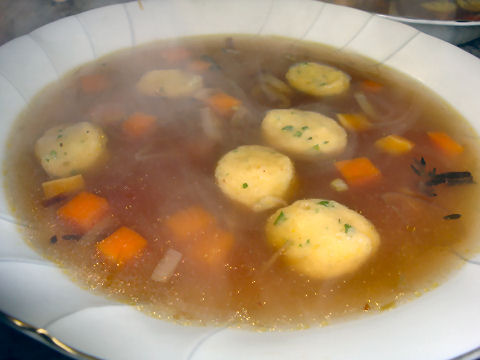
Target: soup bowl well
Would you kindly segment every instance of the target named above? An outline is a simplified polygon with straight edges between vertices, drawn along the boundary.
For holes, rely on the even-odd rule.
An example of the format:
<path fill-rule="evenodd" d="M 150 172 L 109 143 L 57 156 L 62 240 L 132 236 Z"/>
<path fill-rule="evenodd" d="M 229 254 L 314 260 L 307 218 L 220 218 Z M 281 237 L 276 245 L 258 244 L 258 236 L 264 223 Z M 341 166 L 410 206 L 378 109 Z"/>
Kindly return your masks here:
<path fill-rule="evenodd" d="M 324 359 L 420 359 L 449 359 L 468 353 L 480 345 L 479 329 L 480 317 L 480 257 L 472 253 L 463 266 L 437 288 L 414 300 L 390 310 L 307 330 L 280 332 L 256 332 L 227 327 L 208 327 L 184 326 L 150 317 L 132 307 L 95 295 L 71 282 L 61 269 L 39 256 L 21 237 L 18 227 L 27 226 L 13 216 L 3 189 L 0 195 L 0 308 L 5 318 L 31 334 L 49 342 L 74 355 L 113 359 L 245 359 Z M 315 42 L 332 47 L 332 51 L 357 54 L 373 60 L 378 70 L 392 68 L 412 78 L 438 94 L 468 120 L 476 131 L 480 132 L 480 81 L 480 60 L 447 43 L 422 33 L 408 26 L 358 10 L 307 0 L 253 0 L 233 1 L 213 0 L 143 1 L 110 6 L 93 10 L 57 21 L 0 46 L 0 143 L 5 150 L 12 123 L 32 97 L 45 86 L 80 65 L 122 48 L 129 48 L 159 39 L 208 34 L 245 34 L 274 35 Z"/>

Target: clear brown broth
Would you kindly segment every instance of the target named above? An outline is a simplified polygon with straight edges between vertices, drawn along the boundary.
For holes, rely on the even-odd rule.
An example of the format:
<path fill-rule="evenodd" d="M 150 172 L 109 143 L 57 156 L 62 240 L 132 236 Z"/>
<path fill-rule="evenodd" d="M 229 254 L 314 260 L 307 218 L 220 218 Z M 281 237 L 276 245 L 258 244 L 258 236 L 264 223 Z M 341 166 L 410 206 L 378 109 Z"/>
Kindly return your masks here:
<path fill-rule="evenodd" d="M 458 186 L 436 186 L 437 197 L 426 197 L 418 191 L 418 176 L 409 168 L 414 160 L 424 157 L 429 168 L 436 167 L 438 172 L 468 170 L 477 175 L 477 140 L 468 124 L 450 107 L 420 85 L 366 60 L 316 45 L 282 38 L 237 36 L 226 42 L 225 35 L 178 40 L 195 58 L 207 54 L 220 67 L 203 75 L 206 86 L 218 88 L 242 100 L 253 116 L 239 125 L 226 126 L 221 141 L 215 142 L 201 131 L 198 111 L 203 105 L 193 99 L 174 100 L 144 97 L 135 92 L 134 85 L 143 73 L 152 69 L 169 67 L 160 54 L 168 42 L 161 42 L 116 53 L 84 66 L 49 87 L 36 97 L 14 125 L 7 152 L 6 182 L 11 204 L 18 218 L 33 224 L 25 233 L 32 246 L 45 256 L 61 265 L 76 282 L 97 292 L 134 305 L 155 316 L 184 323 L 203 324 L 253 325 L 262 329 L 304 328 L 363 313 L 384 311 L 434 287 L 464 262 L 455 253 L 466 254 L 479 246 L 472 236 L 478 212 L 478 187 L 474 184 Z M 282 79 L 291 63 L 309 60 L 326 62 L 343 69 L 352 77 L 351 90 L 344 96 L 316 99 L 296 93 L 291 107 L 319 111 L 335 119 L 335 113 L 359 112 L 351 94 L 365 78 L 386 84 L 378 103 L 386 104 L 392 120 L 408 112 L 413 116 L 405 121 L 376 124 L 373 129 L 360 134 L 350 133 L 347 151 L 335 159 L 311 161 L 294 159 L 299 181 L 298 189 L 291 201 L 304 198 L 333 199 L 361 213 L 374 224 L 381 236 L 380 250 L 355 273 L 331 280 L 316 280 L 294 272 L 283 263 L 281 257 L 265 270 L 264 266 L 276 252 L 265 242 L 264 225 L 271 212 L 255 213 L 226 199 L 215 184 L 213 173 L 218 159 L 229 150 L 243 144 L 264 144 L 259 128 L 264 112 L 273 106 L 251 96 L 250 91 L 259 71 L 267 71 Z M 139 142 L 126 141 L 116 124 L 105 126 L 110 157 L 106 166 L 84 174 L 88 190 L 107 198 L 119 222 L 136 230 L 149 241 L 143 254 L 121 266 L 109 266 L 97 253 L 93 242 L 59 240 L 54 245 L 49 241 L 56 230 L 67 231 L 54 215 L 60 204 L 43 208 L 41 183 L 49 179 L 32 153 L 34 144 L 46 129 L 61 123 L 88 120 L 93 107 L 107 103 L 121 104 L 127 113 L 142 111 L 159 116 L 157 131 Z M 234 234 L 235 243 L 226 263 L 219 267 L 210 267 L 185 258 L 170 281 L 163 285 L 150 279 L 152 271 L 167 249 L 177 247 L 165 224 L 169 215 L 193 205 L 200 205 L 213 214 L 220 225 Z M 328 184 L 339 176 L 332 162 L 336 160 L 366 156 L 382 171 L 382 181 L 375 185 L 336 193 Z M 376 139 L 392 133 L 401 134 L 416 144 L 412 152 L 398 157 L 382 154 L 372 146 Z M 445 131 L 465 146 L 465 153 L 454 159 L 445 157 L 429 143 L 425 131 Z M 79 76 L 99 72 L 107 74 L 114 84 L 109 91 L 93 96 L 82 95 L 78 87 Z M 460 212 L 461 219 L 446 221 L 442 216 Z M 385 194 L 396 200 L 400 195 L 400 203 L 386 203 Z M 138 160 L 138 153 L 155 156 Z M 417 210 L 407 206 L 412 197 Z"/>

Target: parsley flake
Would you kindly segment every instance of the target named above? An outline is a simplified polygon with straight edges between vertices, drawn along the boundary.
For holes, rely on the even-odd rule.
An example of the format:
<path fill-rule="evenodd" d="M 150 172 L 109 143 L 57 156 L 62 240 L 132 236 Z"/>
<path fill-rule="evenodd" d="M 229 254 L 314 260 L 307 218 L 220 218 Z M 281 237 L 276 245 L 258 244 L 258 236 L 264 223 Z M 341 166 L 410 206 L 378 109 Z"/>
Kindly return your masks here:
<path fill-rule="evenodd" d="M 296 137 L 301 137 L 303 133 L 304 132 L 298 131 L 296 131 L 294 135 Z"/>
<path fill-rule="evenodd" d="M 319 144 L 315 144 L 317 145 L 312 146 L 313 149 L 319 151 Z"/>
<path fill-rule="evenodd" d="M 305 131 L 306 130 L 310 128 L 307 126 L 303 126 L 301 129 Z"/>
<path fill-rule="evenodd" d="M 317 204 L 327 207 L 333 207 L 334 205 L 330 203 L 331 202 L 327 200 L 323 200 L 317 203 Z"/>
<path fill-rule="evenodd" d="M 291 131 L 293 130 L 293 126 L 291 125 L 286 125 L 288 126 L 284 126 L 281 130 L 286 131 Z"/>
<path fill-rule="evenodd" d="M 347 233 L 352 229 L 352 225 L 345 223 L 344 225 L 345 233 Z"/>
<path fill-rule="evenodd" d="M 244 189 L 248 188 L 248 183 L 243 183 L 242 186 L 243 190 Z"/>
<path fill-rule="evenodd" d="M 274 222 L 274 225 L 277 225 L 287 220 L 286 216 L 284 214 L 282 210 Z"/>

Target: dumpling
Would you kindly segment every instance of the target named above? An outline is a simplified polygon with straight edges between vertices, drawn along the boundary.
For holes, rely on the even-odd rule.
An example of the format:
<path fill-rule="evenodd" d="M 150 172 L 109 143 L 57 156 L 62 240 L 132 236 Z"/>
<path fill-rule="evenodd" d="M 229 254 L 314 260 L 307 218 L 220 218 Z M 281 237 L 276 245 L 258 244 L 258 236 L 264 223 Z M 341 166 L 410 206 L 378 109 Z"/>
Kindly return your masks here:
<path fill-rule="evenodd" d="M 153 70 L 144 74 L 136 84 L 137 91 L 145 95 L 173 98 L 190 96 L 203 87 L 203 78 L 199 75 L 189 73 L 181 70 L 173 69 L 164 69 L 160 70 Z"/>
<path fill-rule="evenodd" d="M 107 138 L 101 128 L 89 122 L 81 122 L 71 125 L 63 125 L 54 127 L 46 131 L 37 141 L 35 147 L 35 153 L 45 171 L 52 177 L 65 177 L 80 173 L 92 167 L 105 158 Z"/>
<path fill-rule="evenodd" d="M 337 95 L 341 94 L 348 90 L 350 85 L 350 76 L 344 72 L 331 66 L 320 64 L 313 62 L 303 62 L 294 64 L 290 67 L 285 76 L 289 84 L 294 88 L 306 94 L 318 97 Z"/>
<path fill-rule="evenodd" d="M 294 109 L 277 109 L 268 111 L 262 122 L 262 133 L 266 141 L 272 146 L 281 151 L 305 157 L 330 156 L 339 154 L 344 150 L 347 144 L 347 132 L 336 121 L 319 113 Z"/>
<path fill-rule="evenodd" d="M 291 160 L 286 156 L 268 147 L 256 145 L 241 146 L 225 154 L 218 162 L 215 172 L 216 181 L 223 193 L 233 200 L 243 204 L 255 211 L 261 211 L 286 204 L 286 199 L 291 191 L 294 184 L 295 176 L 294 166 Z"/>
<path fill-rule="evenodd" d="M 266 221 L 266 240 L 277 249 L 282 249 L 282 253 L 285 260 L 295 271 L 314 278 L 324 279 L 336 277 L 353 272 L 366 262 L 368 258 L 374 254 L 380 243 L 380 238 L 374 226 L 365 217 L 341 204 L 334 201 L 321 199 L 298 200 L 287 207 L 279 209 Z"/>

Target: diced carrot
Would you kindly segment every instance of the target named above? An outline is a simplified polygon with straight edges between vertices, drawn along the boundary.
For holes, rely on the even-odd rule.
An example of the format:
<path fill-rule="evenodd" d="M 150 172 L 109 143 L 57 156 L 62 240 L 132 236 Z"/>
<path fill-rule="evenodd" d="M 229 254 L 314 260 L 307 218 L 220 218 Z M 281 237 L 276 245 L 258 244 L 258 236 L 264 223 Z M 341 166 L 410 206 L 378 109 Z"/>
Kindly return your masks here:
<path fill-rule="evenodd" d="M 192 236 L 206 230 L 215 224 L 215 219 L 212 214 L 211 214 L 199 206 L 193 206 L 183 210 L 179 211 L 166 220 L 166 224 L 170 231 L 177 237 L 184 239 Z"/>
<path fill-rule="evenodd" d="M 447 134 L 443 132 L 427 132 L 428 136 L 434 145 L 438 148 L 446 155 L 450 156 L 454 156 L 458 155 L 463 152 L 464 148 L 454 140 Z"/>
<path fill-rule="evenodd" d="M 337 117 L 341 125 L 348 130 L 355 131 L 363 131 L 369 129 L 372 125 L 364 114 L 356 113 L 350 113 L 348 114 L 337 114 Z"/>
<path fill-rule="evenodd" d="M 370 80 L 363 80 L 361 84 L 362 89 L 366 91 L 376 93 L 382 90 L 383 89 L 383 85 L 374 81 Z"/>
<path fill-rule="evenodd" d="M 82 175 L 81 174 L 59 179 L 57 179 L 41 183 L 45 195 L 45 199 L 49 199 L 61 194 L 70 194 L 82 190 L 85 186 L 85 182 Z"/>
<path fill-rule="evenodd" d="M 127 227 L 122 226 L 109 236 L 98 243 L 97 244 L 97 248 L 108 261 L 119 265 L 131 259 L 139 254 L 144 249 L 147 244 L 147 240 L 135 231 Z"/>
<path fill-rule="evenodd" d="M 202 261 L 212 266 L 226 263 L 226 259 L 234 243 L 234 237 L 231 233 L 216 227 L 212 227 L 204 233 L 197 237 L 196 242 L 187 248 L 187 256 L 197 260 Z"/>
<path fill-rule="evenodd" d="M 234 239 L 233 234 L 222 229 L 217 226 L 215 219 L 209 212 L 198 206 L 192 206 L 173 215 L 167 220 L 166 225 L 175 237 L 176 244 L 181 247 L 186 257 L 194 260 L 197 262 L 205 263 L 212 266 L 224 263 L 234 243 Z"/>
<path fill-rule="evenodd" d="M 206 101 L 209 107 L 215 112 L 219 115 L 227 117 L 232 115 L 238 108 L 241 103 L 241 101 L 225 93 L 217 93 L 217 94 L 210 96 Z"/>
<path fill-rule="evenodd" d="M 198 73 L 202 73 L 207 71 L 212 67 L 212 63 L 207 61 L 201 60 L 193 60 L 187 65 L 187 69 L 190 71 Z"/>
<path fill-rule="evenodd" d="M 175 46 L 163 50 L 161 53 L 161 57 L 171 64 L 179 62 L 184 61 L 191 57 L 191 54 L 189 50 L 183 47 L 179 46 Z"/>
<path fill-rule="evenodd" d="M 340 172 L 345 180 L 348 184 L 354 186 L 367 184 L 381 177 L 381 173 L 369 159 L 365 157 L 362 157 L 353 159 L 335 162 L 335 166 Z"/>
<path fill-rule="evenodd" d="M 106 215 L 109 209 L 109 205 L 106 199 L 91 193 L 85 192 L 81 192 L 60 208 L 58 209 L 57 214 L 60 218 L 77 227 L 80 231 L 85 232 L 91 228 Z"/>
<path fill-rule="evenodd" d="M 108 78 L 103 74 L 91 74 L 93 75 L 88 75 L 81 77 L 80 81 L 83 92 L 88 93 L 97 93 L 101 91 L 106 89 L 110 84 Z"/>
<path fill-rule="evenodd" d="M 382 151 L 394 155 L 399 155 L 404 154 L 408 152 L 413 148 L 415 144 L 409 140 L 403 137 L 396 135 L 389 135 L 379 139 L 375 142 L 375 146 Z"/>
<path fill-rule="evenodd" d="M 126 119 L 122 124 L 122 131 L 127 135 L 133 138 L 139 138 L 145 135 L 150 132 L 154 127 L 156 122 L 156 118 L 155 116 L 140 112 L 135 112 Z"/>

